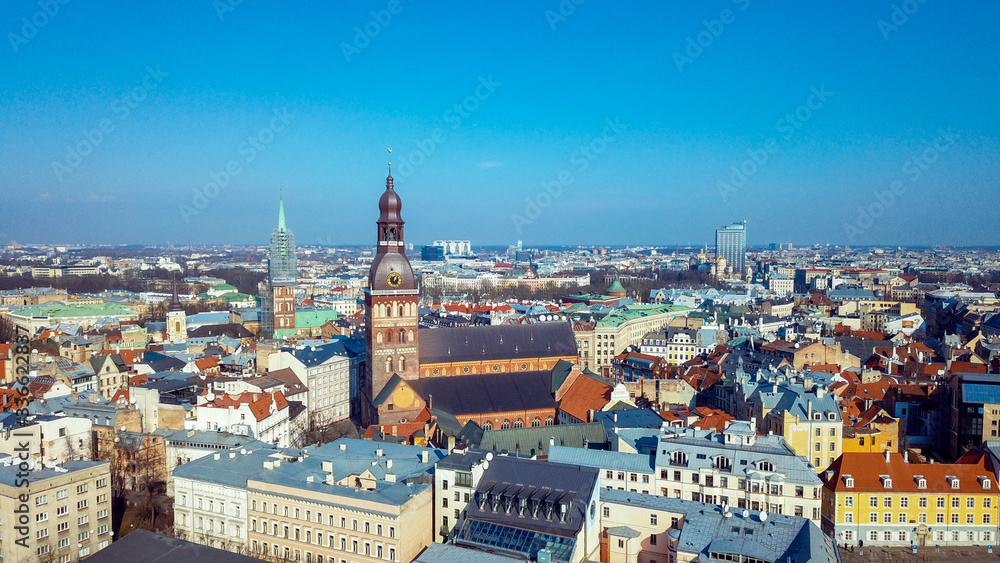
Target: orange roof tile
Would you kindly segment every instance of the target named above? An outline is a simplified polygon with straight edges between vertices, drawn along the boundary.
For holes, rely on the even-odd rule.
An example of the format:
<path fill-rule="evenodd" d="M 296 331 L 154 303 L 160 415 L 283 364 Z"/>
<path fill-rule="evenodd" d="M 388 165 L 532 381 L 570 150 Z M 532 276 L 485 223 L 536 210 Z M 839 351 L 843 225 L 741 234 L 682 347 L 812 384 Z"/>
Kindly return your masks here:
<path fill-rule="evenodd" d="M 563 396 L 559 404 L 559 409 L 581 421 L 589 422 L 589 410 L 599 411 L 609 402 L 612 388 L 611 386 L 587 376 L 582 376 L 577 378 Z"/>
<path fill-rule="evenodd" d="M 832 464 L 828 471 L 832 472 L 829 478 L 827 471 L 822 474 L 827 488 L 837 493 L 878 491 L 936 493 L 966 494 L 973 493 L 998 493 L 998 487 L 991 470 L 986 467 L 984 457 L 975 463 L 937 464 L 911 464 L 904 461 L 902 454 L 890 453 L 888 463 L 883 453 L 845 453 Z M 883 474 L 892 479 L 891 489 L 885 488 L 880 478 Z M 959 486 L 954 489 L 946 478 L 950 476 L 958 477 Z M 916 476 L 920 475 L 926 480 L 926 488 L 918 488 Z M 849 475 L 854 481 L 854 486 L 849 489 L 846 485 L 844 477 Z M 989 487 L 984 487 L 980 481 L 980 477 L 989 478 Z"/>

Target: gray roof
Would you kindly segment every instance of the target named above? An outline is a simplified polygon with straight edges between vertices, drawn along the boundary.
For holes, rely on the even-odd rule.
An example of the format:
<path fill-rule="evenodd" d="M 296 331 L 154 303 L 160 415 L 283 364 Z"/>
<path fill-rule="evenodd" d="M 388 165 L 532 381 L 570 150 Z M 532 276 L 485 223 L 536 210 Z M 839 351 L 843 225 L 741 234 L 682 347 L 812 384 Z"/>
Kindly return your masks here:
<path fill-rule="evenodd" d="M 515 558 L 462 547 L 450 544 L 432 543 L 414 559 L 412 563 L 469 563 L 470 560 L 474 560 L 478 563 L 504 563 L 523 562 L 524 558 Z"/>
<path fill-rule="evenodd" d="M 22 479 L 27 479 L 29 483 L 35 483 L 47 480 L 68 473 L 87 470 L 102 466 L 109 467 L 109 462 L 85 461 L 67 461 L 59 466 L 67 471 L 58 473 L 54 468 L 45 468 L 35 471 L 31 471 L 25 476 L 21 477 L 17 476 L 20 470 L 16 464 L 8 466 L 0 466 L 0 484 L 11 487 L 20 486 L 15 483 Z"/>
<path fill-rule="evenodd" d="M 266 449 L 277 450 L 274 445 L 263 442 L 243 436 L 226 432 L 212 431 L 155 429 L 152 434 L 165 438 L 168 447 L 198 447 L 216 450 L 238 448 L 252 450 Z"/>
<path fill-rule="evenodd" d="M 565 356 L 577 356 L 576 343 L 570 323 L 549 323 L 422 329 L 419 335 L 420 364 L 442 363 Z"/>
<path fill-rule="evenodd" d="M 479 443 L 468 443 L 469 446 L 501 452 L 518 453 L 547 457 L 550 438 L 554 438 L 555 444 L 583 448 L 585 440 L 591 448 L 605 448 L 608 442 L 607 434 L 602 423 L 569 424 L 535 427 L 527 427 L 516 429 L 484 431 Z"/>
<path fill-rule="evenodd" d="M 742 510 L 734 510 L 729 517 L 725 517 L 720 506 L 666 497 L 606 489 L 600 492 L 602 502 L 614 511 L 614 504 L 676 513 L 684 515 L 683 526 L 670 532 L 676 535 L 678 552 L 697 554 L 702 561 L 708 561 L 710 552 L 743 554 L 774 562 L 816 563 L 839 562 L 840 556 L 835 545 L 815 524 L 804 518 L 770 513 L 763 522 L 758 511 L 749 511 L 745 518 Z"/>
<path fill-rule="evenodd" d="M 556 402 L 550 392 L 552 372 L 546 371 L 511 372 L 494 374 L 478 374 L 457 376 L 424 378 L 407 381 L 416 393 L 430 404 L 433 396 L 432 407 L 456 415 L 496 413 L 542 409 L 556 409 Z"/>
<path fill-rule="evenodd" d="M 635 454 L 623 452 L 594 450 L 554 445 L 549 447 L 548 461 L 591 467 L 609 470 L 617 470 L 638 473 L 654 473 L 654 459 L 652 455 Z"/>
<path fill-rule="evenodd" d="M 315 493 L 331 494 L 345 497 L 350 502 L 371 502 L 400 506 L 429 485 L 427 484 L 407 484 L 405 479 L 426 475 L 433 471 L 434 464 L 448 454 L 441 450 L 383 442 L 342 438 L 317 448 L 273 450 L 258 450 L 245 455 L 237 453 L 233 458 L 223 454 L 218 461 L 211 455 L 177 467 L 173 472 L 174 478 L 181 477 L 238 488 L 248 488 L 248 481 L 257 481 L 301 489 L 301 499 L 313 498 Z M 323 462 L 331 462 L 335 480 L 370 471 L 378 482 L 375 490 L 366 491 L 340 485 L 330 485 L 326 483 L 327 472 L 322 469 Z M 264 468 L 264 462 L 283 459 L 287 460 L 291 458 L 297 461 L 283 462 L 276 467 Z M 424 451 L 429 453 L 428 462 L 424 463 L 421 456 Z M 395 482 L 387 479 L 389 474 L 395 476 Z M 382 450 L 382 456 L 377 455 L 377 450 Z M 387 466 L 390 459 L 393 467 Z"/>
<path fill-rule="evenodd" d="M 712 468 L 716 457 L 721 456 L 728 458 L 732 469 L 731 474 L 737 477 L 746 477 L 752 473 L 763 475 L 765 479 L 782 478 L 788 483 L 816 486 L 821 486 L 822 482 L 808 461 L 797 455 L 781 435 L 756 436 L 749 446 L 745 441 L 733 440 L 727 443 L 726 434 L 744 436 L 747 432 L 734 422 L 722 435 L 710 430 L 700 430 L 692 428 L 666 428 L 661 436 L 656 454 L 656 467 L 669 467 L 672 452 L 683 452 L 687 457 L 687 469 L 695 471 Z M 770 472 L 760 468 L 759 462 L 769 462 L 773 468 Z"/>
<path fill-rule="evenodd" d="M 206 546 L 140 529 L 136 529 L 86 559 L 91 563 L 110 563 L 144 561 L 150 562 L 165 561 L 183 561 L 187 563 L 259 563 L 259 559 L 216 548 Z"/>
<path fill-rule="evenodd" d="M 586 511 L 598 481 L 598 470 L 594 468 L 502 456 L 497 456 L 492 460 L 480 480 L 476 493 L 476 498 L 467 507 L 467 518 L 475 520 L 486 521 L 566 537 L 573 537 L 581 530 L 585 520 Z M 502 510 L 494 512 L 486 497 L 487 493 L 504 498 L 543 500 L 550 503 L 569 505 L 569 510 L 565 520 L 557 517 L 548 519 L 540 515 L 534 519 L 528 510 L 522 517 L 515 509 L 509 514 Z M 487 505 L 481 510 L 477 503 L 480 499 Z"/>

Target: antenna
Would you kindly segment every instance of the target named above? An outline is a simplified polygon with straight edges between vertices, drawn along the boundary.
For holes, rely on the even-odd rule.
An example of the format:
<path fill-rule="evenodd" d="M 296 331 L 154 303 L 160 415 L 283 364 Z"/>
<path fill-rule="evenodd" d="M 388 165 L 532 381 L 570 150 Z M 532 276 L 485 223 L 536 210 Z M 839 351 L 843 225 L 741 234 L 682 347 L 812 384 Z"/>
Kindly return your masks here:
<path fill-rule="evenodd" d="M 766 520 L 768 516 L 766 511 L 761 511 L 759 516 L 760 516 L 761 523 L 762 522 L 766 521 Z"/>
<path fill-rule="evenodd" d="M 745 509 L 742 513 L 742 515 L 744 519 L 749 518 L 749 510 L 747 510 Z"/>
<path fill-rule="evenodd" d="M 491 452 L 487 452 L 485 457 L 487 461 L 492 461 L 494 457 L 493 453 Z"/>

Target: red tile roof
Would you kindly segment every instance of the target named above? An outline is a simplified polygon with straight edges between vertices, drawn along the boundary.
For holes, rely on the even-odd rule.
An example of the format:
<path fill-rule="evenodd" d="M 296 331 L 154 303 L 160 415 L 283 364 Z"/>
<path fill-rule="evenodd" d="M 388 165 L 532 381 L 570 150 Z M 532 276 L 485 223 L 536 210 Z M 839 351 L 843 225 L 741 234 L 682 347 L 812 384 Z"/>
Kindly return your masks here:
<path fill-rule="evenodd" d="M 827 472 L 822 473 L 827 488 L 839 493 L 878 491 L 937 493 L 965 494 L 972 493 L 998 493 L 998 487 L 991 470 L 985 467 L 985 457 L 974 463 L 938 464 L 911 464 L 904 461 L 902 454 L 890 453 L 888 463 L 883 453 L 845 453 L 832 464 Z M 880 478 L 884 474 L 892 479 L 891 489 L 885 488 Z M 958 477 L 959 487 L 954 489 L 946 478 L 950 476 Z M 926 488 L 918 488 L 916 476 L 920 475 L 926 480 Z M 846 487 L 845 476 L 851 476 L 854 481 L 854 486 L 850 488 Z M 989 478 L 989 487 L 984 488 L 979 477 Z"/>
<path fill-rule="evenodd" d="M 581 421 L 589 422 L 589 410 L 599 411 L 609 402 L 612 390 L 611 386 L 587 376 L 580 375 L 563 396 L 559 404 L 559 409 Z"/>

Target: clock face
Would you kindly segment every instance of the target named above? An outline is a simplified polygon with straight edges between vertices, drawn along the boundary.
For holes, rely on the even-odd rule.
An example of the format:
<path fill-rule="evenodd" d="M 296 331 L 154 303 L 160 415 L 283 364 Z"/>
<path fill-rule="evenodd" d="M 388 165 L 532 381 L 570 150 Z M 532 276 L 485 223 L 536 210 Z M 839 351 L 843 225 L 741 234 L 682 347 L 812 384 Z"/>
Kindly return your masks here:
<path fill-rule="evenodd" d="M 400 274 L 393 272 L 388 275 L 387 279 L 387 283 L 393 287 L 397 287 L 401 284 L 402 280 Z"/>

